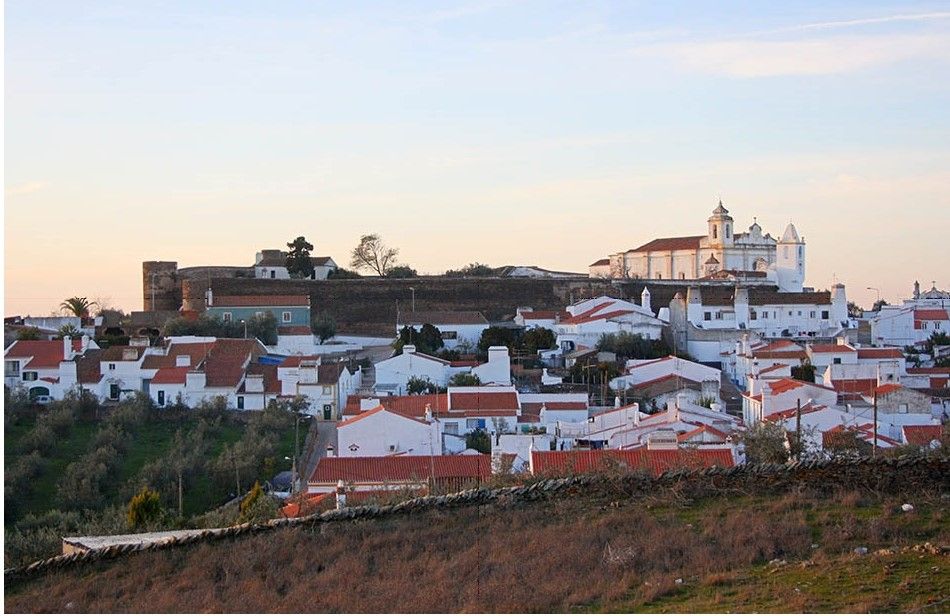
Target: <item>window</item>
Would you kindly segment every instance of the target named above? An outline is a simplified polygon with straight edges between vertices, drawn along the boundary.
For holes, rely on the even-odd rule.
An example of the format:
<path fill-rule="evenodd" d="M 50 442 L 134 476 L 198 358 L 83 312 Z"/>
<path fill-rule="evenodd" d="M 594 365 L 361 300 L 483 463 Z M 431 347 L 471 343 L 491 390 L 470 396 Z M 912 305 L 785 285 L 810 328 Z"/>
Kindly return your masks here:
<path fill-rule="evenodd" d="M 332 394 L 332 386 L 328 385 L 324 385 L 322 388 L 322 392 L 325 396 L 326 395 Z"/>
<path fill-rule="evenodd" d="M 23 381 L 34 381 L 38 380 L 38 373 L 34 371 L 28 371 L 23 373 Z"/>
<path fill-rule="evenodd" d="M 161 390 L 157 392 L 157 400 L 158 406 L 162 406 L 161 407 L 165 406 L 165 390 Z"/>
<path fill-rule="evenodd" d="M 825 310 L 824 310 L 822 311 L 821 312 L 821 319 L 825 320 L 829 319 L 829 311 Z"/>
<path fill-rule="evenodd" d="M 20 362 L 17 360 L 6 360 L 5 363 L 5 376 L 14 376 L 19 375 L 20 371 Z"/>
<path fill-rule="evenodd" d="M 232 313 L 230 312 L 224 312 L 222 316 L 223 320 L 223 322 L 228 323 L 232 322 Z"/>
<path fill-rule="evenodd" d="M 459 424 L 456 422 L 447 422 L 445 425 L 445 433 L 454 435 L 458 435 L 459 431 Z"/>
<path fill-rule="evenodd" d="M 113 371 L 116 369 L 116 364 L 114 363 L 109 363 L 108 366 L 108 370 Z"/>
<path fill-rule="evenodd" d="M 255 317 L 259 318 L 263 318 L 265 315 L 266 314 L 262 311 L 256 311 L 255 313 Z"/>
<path fill-rule="evenodd" d="M 730 227 L 727 223 L 727 225 L 725 225 L 725 238 L 728 239 L 730 238 Z"/>
<path fill-rule="evenodd" d="M 292 313 L 289 311 L 286 311 L 282 312 L 282 320 L 284 323 L 288 323 L 292 321 Z"/>
<path fill-rule="evenodd" d="M 800 260 L 803 256 L 803 248 L 804 247 L 800 246 L 798 248 L 798 256 Z"/>
<path fill-rule="evenodd" d="M 109 395 L 110 399 L 115 400 L 119 399 L 120 393 L 120 384 L 110 384 Z"/>
<path fill-rule="evenodd" d="M 244 410 L 245 406 L 245 403 L 244 396 L 237 396 L 237 406 L 238 410 Z"/>
<path fill-rule="evenodd" d="M 276 270 L 270 270 L 270 278 L 274 279 L 275 277 L 276 279 Z"/>
<path fill-rule="evenodd" d="M 477 419 L 467 419 L 466 422 L 466 429 L 469 430 L 474 430 L 478 428 L 479 428 L 479 420 Z"/>
<path fill-rule="evenodd" d="M 755 310 L 751 310 L 750 313 L 750 320 L 757 320 L 757 313 Z"/>
<path fill-rule="evenodd" d="M 704 313 L 704 319 L 705 321 L 709 321 L 712 319 L 711 312 L 707 311 L 705 312 Z"/>
<path fill-rule="evenodd" d="M 680 279 L 685 280 L 686 276 L 685 277 L 685 273 L 680 273 Z"/>
<path fill-rule="evenodd" d="M 721 311 L 717 311 L 715 316 L 717 320 L 721 320 L 723 318 L 723 314 Z"/>
<path fill-rule="evenodd" d="M 456 340 L 458 335 L 456 331 L 441 331 L 441 338 L 444 340 Z"/>
<path fill-rule="evenodd" d="M 716 225 L 714 225 L 712 229 L 712 236 L 715 240 L 718 236 L 718 226 Z"/>
<path fill-rule="evenodd" d="M 815 318 L 816 314 L 816 311 L 810 311 L 809 315 L 811 319 Z"/>
<path fill-rule="evenodd" d="M 801 317 L 802 315 L 802 311 L 798 310 L 800 311 L 797 311 L 797 316 Z"/>
<path fill-rule="evenodd" d="M 903 403 L 899 405 L 899 410 L 898 408 L 899 413 L 908 413 L 909 408 L 907 403 Z"/>
<path fill-rule="evenodd" d="M 657 273 L 657 279 L 662 279 L 662 275 L 661 273 Z"/>
<path fill-rule="evenodd" d="M 833 358 L 833 364 L 840 365 L 842 362 L 841 358 L 835 357 L 837 358 Z"/>

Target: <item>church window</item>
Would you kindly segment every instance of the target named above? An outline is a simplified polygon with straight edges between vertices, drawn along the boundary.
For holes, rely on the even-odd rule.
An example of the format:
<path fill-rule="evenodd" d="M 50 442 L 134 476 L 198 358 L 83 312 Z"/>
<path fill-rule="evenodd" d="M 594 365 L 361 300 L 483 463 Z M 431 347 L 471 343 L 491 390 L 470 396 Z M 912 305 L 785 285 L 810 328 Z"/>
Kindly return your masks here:
<path fill-rule="evenodd" d="M 725 238 L 728 239 L 730 238 L 730 226 L 727 224 L 725 227 Z"/>
<path fill-rule="evenodd" d="M 712 236 L 715 240 L 718 236 L 718 226 L 716 225 L 714 225 L 712 231 L 713 231 Z"/>
<path fill-rule="evenodd" d="M 804 247 L 800 246 L 798 248 L 798 256 L 800 260 L 803 256 L 803 248 Z"/>

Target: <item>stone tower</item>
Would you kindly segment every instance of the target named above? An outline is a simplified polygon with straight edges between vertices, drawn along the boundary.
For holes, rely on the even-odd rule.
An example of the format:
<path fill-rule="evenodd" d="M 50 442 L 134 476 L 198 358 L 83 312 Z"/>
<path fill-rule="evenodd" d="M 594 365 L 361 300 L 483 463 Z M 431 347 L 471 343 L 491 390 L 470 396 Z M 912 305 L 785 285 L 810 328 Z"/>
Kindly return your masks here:
<path fill-rule="evenodd" d="M 801 292 L 803 288 L 805 275 L 805 243 L 804 238 L 800 238 L 794 225 L 790 222 L 787 226 L 783 235 L 776 247 L 776 281 L 780 290 L 788 292 Z"/>
<path fill-rule="evenodd" d="M 161 310 L 178 310 L 181 305 L 181 292 L 179 284 L 177 262 L 155 261 L 147 261 L 142 263 L 143 277 L 143 307 L 144 311 Z"/>

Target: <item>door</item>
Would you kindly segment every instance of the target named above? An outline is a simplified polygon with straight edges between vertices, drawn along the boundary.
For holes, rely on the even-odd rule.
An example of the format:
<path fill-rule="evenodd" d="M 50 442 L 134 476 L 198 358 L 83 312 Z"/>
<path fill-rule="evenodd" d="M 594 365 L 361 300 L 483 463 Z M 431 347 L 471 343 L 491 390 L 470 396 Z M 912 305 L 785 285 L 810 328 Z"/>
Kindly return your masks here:
<path fill-rule="evenodd" d="M 332 420 L 332 404 L 323 404 L 323 416 L 324 420 Z"/>

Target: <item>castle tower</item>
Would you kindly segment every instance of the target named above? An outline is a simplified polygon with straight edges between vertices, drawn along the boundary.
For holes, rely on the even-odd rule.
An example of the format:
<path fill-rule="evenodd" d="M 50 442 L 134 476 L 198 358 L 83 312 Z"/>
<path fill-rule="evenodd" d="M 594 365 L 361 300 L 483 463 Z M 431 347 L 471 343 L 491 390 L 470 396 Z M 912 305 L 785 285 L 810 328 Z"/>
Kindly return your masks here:
<path fill-rule="evenodd" d="M 781 291 L 792 292 L 801 292 L 803 288 L 805 275 L 805 243 L 804 238 L 800 238 L 794 225 L 790 221 L 781 239 L 776 245 L 776 273 L 777 283 Z"/>
<path fill-rule="evenodd" d="M 147 261 L 142 263 L 143 277 L 143 307 L 144 311 L 161 310 L 178 310 L 181 305 L 181 294 L 177 272 L 177 262 L 153 261 Z"/>
<path fill-rule="evenodd" d="M 733 232 L 734 226 L 732 218 L 720 200 L 718 205 L 713 211 L 712 215 L 708 220 L 708 239 L 710 247 L 715 247 L 719 248 L 733 246 Z"/>

